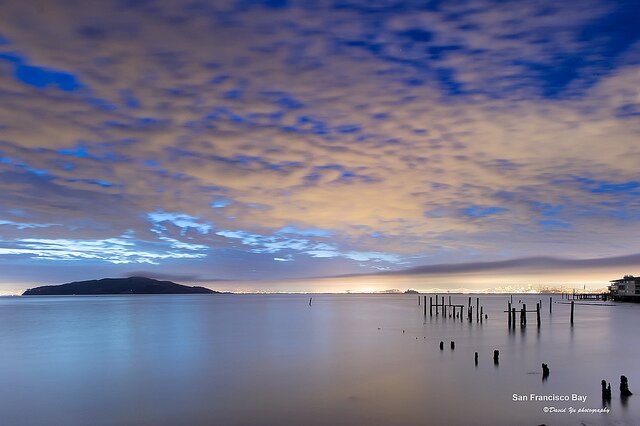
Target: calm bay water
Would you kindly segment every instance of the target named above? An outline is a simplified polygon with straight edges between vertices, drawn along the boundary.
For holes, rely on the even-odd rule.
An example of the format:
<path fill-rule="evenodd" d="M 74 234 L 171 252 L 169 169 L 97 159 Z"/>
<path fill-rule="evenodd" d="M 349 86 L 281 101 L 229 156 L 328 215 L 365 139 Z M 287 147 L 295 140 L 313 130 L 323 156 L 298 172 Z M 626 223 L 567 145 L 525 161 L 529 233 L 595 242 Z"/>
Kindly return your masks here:
<path fill-rule="evenodd" d="M 543 298 L 542 327 L 536 329 L 535 313 L 529 315 L 527 330 L 508 331 L 504 312 L 508 295 L 479 296 L 489 319 L 481 324 L 439 317 L 423 317 L 415 295 L 313 295 L 313 306 L 308 305 L 309 295 L 165 295 L 153 296 L 0 297 L 0 425 L 486 425 L 537 424 L 640 425 L 640 340 L 636 335 L 640 317 L 640 305 L 576 306 L 574 327 L 569 326 L 569 305 L 555 303 L 550 316 L 547 296 L 515 295 L 514 303 L 520 299 L 533 310 L 538 299 Z M 611 381 L 613 396 L 609 414 L 543 413 L 543 407 L 601 408 L 600 379 Z M 587 395 L 587 402 L 513 402 L 512 394 Z M 634 395 L 623 405 L 618 390 L 620 374 L 627 376 Z M 540 365 L 547 362 L 552 373 L 543 383 Z M 452 295 L 454 303 L 467 303 L 467 295 Z M 500 350 L 500 366 L 493 365 L 493 349 Z M 474 366 L 474 351 L 479 351 L 479 366 Z M 440 352 L 439 341 L 445 341 L 445 349 Z M 450 350 L 449 341 L 455 340 L 455 350 Z"/>

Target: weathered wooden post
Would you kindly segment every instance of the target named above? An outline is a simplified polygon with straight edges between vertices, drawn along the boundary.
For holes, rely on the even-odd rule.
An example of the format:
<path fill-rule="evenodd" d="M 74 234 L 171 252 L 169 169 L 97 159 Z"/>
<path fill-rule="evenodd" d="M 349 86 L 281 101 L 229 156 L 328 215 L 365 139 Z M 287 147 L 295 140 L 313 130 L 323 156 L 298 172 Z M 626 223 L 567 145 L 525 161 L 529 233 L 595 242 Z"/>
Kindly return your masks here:
<path fill-rule="evenodd" d="M 525 327 L 527 323 L 527 319 L 526 312 L 527 314 L 526 304 L 523 304 L 523 312 L 524 314 L 523 319 L 524 325 Z"/>
<path fill-rule="evenodd" d="M 629 389 L 628 382 L 628 380 L 626 376 L 622 375 L 621 378 L 620 387 L 621 397 L 627 397 L 632 395 L 632 393 Z"/>
<path fill-rule="evenodd" d="M 551 315 L 552 312 L 552 297 L 548 298 L 550 299 L 549 306 L 549 311 Z"/>
<path fill-rule="evenodd" d="M 512 307 L 512 325 L 515 330 L 516 324 L 516 308 L 514 307 Z"/>
<path fill-rule="evenodd" d="M 432 307 L 432 298 L 430 295 L 429 300 L 429 308 L 430 316 L 434 315 L 433 314 Z"/>
<path fill-rule="evenodd" d="M 511 318 L 511 304 L 512 303 L 508 302 L 507 314 L 508 318 L 508 326 L 510 329 L 512 325 Z"/>
<path fill-rule="evenodd" d="M 610 402 L 611 400 L 611 386 L 604 380 L 602 380 L 601 383 L 602 396 L 603 402 Z"/>
<path fill-rule="evenodd" d="M 495 366 L 499 364 L 499 350 L 494 350 L 493 358 Z"/>
<path fill-rule="evenodd" d="M 469 297 L 468 306 L 471 307 L 471 297 Z"/>
<path fill-rule="evenodd" d="M 418 306 L 420 306 L 421 302 L 421 296 L 418 296 Z"/>
<path fill-rule="evenodd" d="M 543 375 L 542 377 L 543 381 L 547 379 L 549 375 L 549 369 L 547 364 L 543 363 L 542 364 Z"/>
<path fill-rule="evenodd" d="M 452 341 L 450 343 L 451 350 L 454 350 L 455 348 L 455 343 L 456 342 Z"/>
<path fill-rule="evenodd" d="M 539 304 L 538 303 L 536 308 L 537 322 L 537 327 L 539 328 L 541 324 L 541 320 L 540 313 L 541 305 Z"/>
<path fill-rule="evenodd" d="M 484 317 L 483 310 L 483 306 L 481 306 L 480 309 L 480 322 L 484 321 L 483 320 L 483 315 Z"/>
<path fill-rule="evenodd" d="M 437 317 L 439 313 L 438 302 L 438 297 L 437 295 L 438 294 L 434 295 L 435 305 L 435 311 Z"/>
<path fill-rule="evenodd" d="M 474 356 L 475 362 L 476 367 L 478 364 L 478 352 L 475 352 L 475 358 Z"/>
<path fill-rule="evenodd" d="M 479 319 L 479 297 L 477 297 L 476 300 L 476 320 L 478 323 Z"/>
<path fill-rule="evenodd" d="M 572 299 L 571 303 L 571 307 L 570 320 L 571 325 L 573 325 L 574 321 L 574 302 Z"/>
<path fill-rule="evenodd" d="M 440 341 L 440 350 L 443 350 L 444 346 L 444 342 L 442 341 Z"/>
<path fill-rule="evenodd" d="M 427 313 L 426 311 L 427 307 L 426 306 L 426 296 L 424 296 L 423 311 L 423 315 L 425 318 Z"/>
<path fill-rule="evenodd" d="M 473 314 L 473 308 L 471 305 L 468 309 L 468 318 L 469 322 L 472 322 Z"/>
<path fill-rule="evenodd" d="M 523 326 L 524 316 L 523 311 L 521 306 L 520 313 L 520 324 L 521 328 Z"/>

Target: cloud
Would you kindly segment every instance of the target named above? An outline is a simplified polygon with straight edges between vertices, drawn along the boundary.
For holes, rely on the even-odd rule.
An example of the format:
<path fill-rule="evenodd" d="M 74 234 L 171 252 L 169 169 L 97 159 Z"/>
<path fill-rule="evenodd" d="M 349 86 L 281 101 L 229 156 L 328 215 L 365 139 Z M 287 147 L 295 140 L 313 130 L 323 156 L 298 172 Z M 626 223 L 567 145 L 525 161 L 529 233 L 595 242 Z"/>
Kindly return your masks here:
<path fill-rule="evenodd" d="M 440 264 L 419 266 L 406 269 L 380 272 L 375 275 L 396 275 L 400 276 L 407 275 L 463 275 L 469 273 L 506 271 L 533 271 L 537 272 L 566 270 L 570 271 L 613 267 L 620 268 L 635 268 L 640 260 L 640 253 L 631 255 L 583 259 L 576 259 L 545 257 L 537 257 L 521 258 L 490 262 L 467 262 Z"/>
<path fill-rule="evenodd" d="M 209 223 L 202 223 L 196 222 L 201 218 L 182 213 L 165 212 L 160 210 L 158 211 L 147 214 L 148 220 L 154 224 L 154 226 L 160 230 L 164 230 L 168 229 L 162 224 L 168 222 L 180 229 L 181 235 L 185 235 L 190 228 L 201 234 L 208 234 L 214 227 Z"/>
<path fill-rule="evenodd" d="M 59 249 L 28 247 L 24 239 L 54 241 L 134 241 L 135 247 L 104 243 L 109 250 L 130 250 L 129 255 L 92 253 L 88 259 L 103 262 L 122 259 L 171 263 L 173 252 L 186 256 L 207 276 L 215 276 L 221 263 L 244 262 L 250 278 L 280 274 L 281 268 L 359 272 L 397 265 L 440 264 L 454 258 L 466 261 L 524 258 L 534 255 L 593 257 L 626 253 L 640 229 L 637 177 L 639 123 L 637 119 L 640 46 L 633 3 L 600 1 L 574 2 L 380 2 L 352 1 L 335 3 L 202 1 L 188 6 L 172 0 L 141 2 L 74 2 L 54 0 L 38 5 L 31 1 L 2 3 L 0 50 L 0 177 L 3 263 L 18 256 L 84 259 L 81 254 L 61 255 Z M 8 212 L 23 209 L 27 217 L 19 218 Z M 132 230 L 133 239 L 119 238 Z"/>
<path fill-rule="evenodd" d="M 0 247 L 0 255 L 25 255 L 31 258 L 53 261 L 102 261 L 117 264 L 139 263 L 158 264 L 161 260 L 170 259 L 196 259 L 206 256 L 202 253 L 182 252 L 175 250 L 145 250 L 138 248 L 136 243 L 126 239 L 116 238 L 97 240 L 44 239 L 26 238 L 11 242 L 0 242 L 4 247 Z"/>
<path fill-rule="evenodd" d="M 57 224 L 42 224 L 34 223 L 18 222 L 7 220 L 0 220 L 0 225 L 6 225 L 15 227 L 20 230 L 27 229 L 41 228 L 45 228 L 53 226 L 61 226 Z"/>

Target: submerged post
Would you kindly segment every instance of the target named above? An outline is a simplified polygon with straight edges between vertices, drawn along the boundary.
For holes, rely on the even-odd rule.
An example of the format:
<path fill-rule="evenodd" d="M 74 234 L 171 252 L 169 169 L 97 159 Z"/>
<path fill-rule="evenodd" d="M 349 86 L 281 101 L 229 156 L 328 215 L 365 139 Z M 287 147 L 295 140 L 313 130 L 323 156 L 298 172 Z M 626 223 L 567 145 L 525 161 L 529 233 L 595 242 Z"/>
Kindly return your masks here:
<path fill-rule="evenodd" d="M 444 346 L 444 342 L 442 341 L 440 341 L 440 350 L 443 350 Z"/>
<path fill-rule="evenodd" d="M 571 307 L 570 320 L 571 325 L 573 325 L 574 319 L 574 302 L 572 299 L 571 303 Z"/>
<path fill-rule="evenodd" d="M 611 400 L 611 386 L 604 380 L 602 380 L 601 383 L 602 398 L 604 403 L 612 401 Z"/>
<path fill-rule="evenodd" d="M 426 310 L 426 296 L 424 296 L 423 311 L 423 315 L 425 318 L 427 313 Z"/>
<path fill-rule="evenodd" d="M 494 359 L 494 364 L 497 365 L 499 364 L 499 350 L 494 350 L 493 361 Z"/>
<path fill-rule="evenodd" d="M 508 326 L 510 329 L 512 324 L 511 319 L 511 304 L 512 303 L 508 302 L 507 314 L 508 318 Z"/>
<path fill-rule="evenodd" d="M 479 319 L 479 297 L 477 297 L 476 300 L 476 320 L 478 323 Z"/>
<path fill-rule="evenodd" d="M 516 308 L 514 307 L 512 307 L 512 325 L 515 330 L 516 324 Z"/>
<path fill-rule="evenodd" d="M 476 367 L 478 364 L 478 352 L 475 352 L 475 358 L 474 356 L 475 362 Z"/>
<path fill-rule="evenodd" d="M 439 313 L 438 304 L 438 298 L 437 293 L 435 296 L 434 294 L 435 304 L 435 309 L 436 315 L 437 317 Z"/>
<path fill-rule="evenodd" d="M 628 380 L 626 376 L 622 375 L 621 378 L 620 387 L 621 397 L 627 397 L 632 395 L 632 393 L 629 389 L 628 382 Z"/>
<path fill-rule="evenodd" d="M 421 298 L 422 297 L 418 296 L 418 306 L 420 306 L 421 302 Z"/>
<path fill-rule="evenodd" d="M 482 322 L 484 314 L 483 313 L 483 306 L 481 306 L 480 309 L 480 322 Z"/>
<path fill-rule="evenodd" d="M 549 306 L 549 312 L 552 313 L 552 297 L 548 298 L 550 299 Z"/>
<path fill-rule="evenodd" d="M 540 309 L 541 304 L 537 304 L 536 310 L 537 320 L 537 327 L 539 328 L 541 324 Z"/>
<path fill-rule="evenodd" d="M 434 315 L 433 314 L 432 307 L 432 298 L 430 295 L 429 300 L 429 308 L 430 316 Z"/>

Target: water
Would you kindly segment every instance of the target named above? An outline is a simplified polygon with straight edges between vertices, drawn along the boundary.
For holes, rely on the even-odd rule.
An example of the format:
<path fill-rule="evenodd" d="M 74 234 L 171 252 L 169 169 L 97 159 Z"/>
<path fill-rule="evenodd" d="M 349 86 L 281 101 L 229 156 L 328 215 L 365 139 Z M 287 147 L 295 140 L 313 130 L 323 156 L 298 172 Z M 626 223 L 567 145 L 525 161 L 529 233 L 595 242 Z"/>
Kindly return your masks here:
<path fill-rule="evenodd" d="M 640 424 L 640 342 L 636 335 L 640 317 L 640 305 L 620 304 L 614 307 L 577 305 L 573 329 L 569 324 L 569 305 L 554 304 L 549 316 L 548 296 L 515 296 L 534 310 L 537 299 L 543 298 L 542 325 L 538 332 L 534 313 L 530 314 L 526 331 L 508 332 L 505 313 L 507 296 L 479 296 L 489 319 L 481 324 L 433 316 L 425 319 L 414 295 L 314 295 L 311 308 L 305 295 L 165 295 L 161 296 L 43 297 L 0 298 L 0 425 L 447 425 L 578 424 L 597 425 Z M 609 414 L 543 413 L 544 406 L 601 408 L 600 379 L 610 380 L 613 392 Z M 513 402 L 512 394 L 587 395 L 587 402 Z M 628 376 L 631 390 L 638 392 L 623 405 L 618 390 L 620 374 Z M 542 382 L 541 362 L 547 363 L 551 371 L 548 381 Z M 493 365 L 493 349 L 500 350 L 500 366 Z M 467 295 L 453 295 L 454 303 L 467 303 Z M 479 366 L 474 366 L 474 351 L 479 351 Z M 445 349 L 440 352 L 439 341 L 445 340 Z M 455 350 L 449 349 L 449 341 L 455 340 Z"/>

